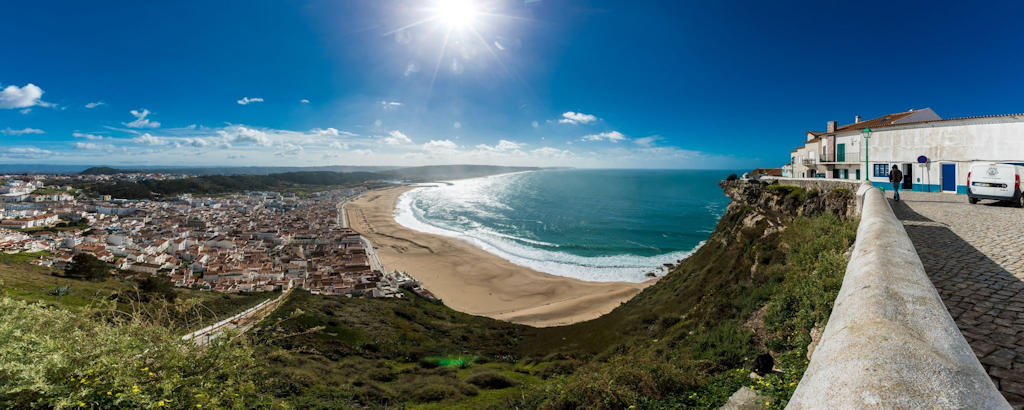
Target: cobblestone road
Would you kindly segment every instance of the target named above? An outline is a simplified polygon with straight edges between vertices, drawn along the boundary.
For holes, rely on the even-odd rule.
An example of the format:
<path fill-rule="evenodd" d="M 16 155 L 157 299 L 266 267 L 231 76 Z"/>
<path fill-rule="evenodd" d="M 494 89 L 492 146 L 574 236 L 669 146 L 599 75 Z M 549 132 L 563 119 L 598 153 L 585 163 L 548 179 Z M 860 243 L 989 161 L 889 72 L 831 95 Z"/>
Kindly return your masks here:
<path fill-rule="evenodd" d="M 912 240 L 928 274 L 961 331 L 1002 393 L 1016 409 L 1024 405 L 1024 257 L 1024 210 L 988 201 L 971 206 L 964 195 L 907 192 L 901 194 L 902 202 L 889 201 Z"/>

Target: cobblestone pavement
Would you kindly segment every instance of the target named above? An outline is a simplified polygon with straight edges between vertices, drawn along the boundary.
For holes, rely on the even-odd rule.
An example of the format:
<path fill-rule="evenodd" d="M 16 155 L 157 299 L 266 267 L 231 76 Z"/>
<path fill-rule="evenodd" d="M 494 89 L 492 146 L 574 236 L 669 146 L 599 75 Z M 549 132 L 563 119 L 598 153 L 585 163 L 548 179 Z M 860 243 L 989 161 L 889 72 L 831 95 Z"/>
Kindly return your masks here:
<path fill-rule="evenodd" d="M 970 206 L 965 195 L 907 192 L 901 194 L 901 202 L 890 201 L 895 214 L 902 220 L 928 274 L 956 323 L 1001 392 L 1016 409 L 1024 406 L 1024 210 L 989 201 Z"/>

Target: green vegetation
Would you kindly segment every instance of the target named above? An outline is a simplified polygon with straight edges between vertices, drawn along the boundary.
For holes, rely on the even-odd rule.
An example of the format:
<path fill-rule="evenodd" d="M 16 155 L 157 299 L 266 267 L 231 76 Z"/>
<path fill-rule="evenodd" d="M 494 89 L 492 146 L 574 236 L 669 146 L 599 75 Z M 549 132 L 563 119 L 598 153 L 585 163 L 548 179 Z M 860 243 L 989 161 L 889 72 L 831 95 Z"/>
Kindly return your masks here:
<path fill-rule="evenodd" d="M 74 255 L 70 264 L 65 268 L 64 275 L 68 277 L 85 279 L 93 281 L 103 281 L 109 277 L 111 268 L 107 263 L 90 254 L 84 253 L 80 253 Z"/>
<path fill-rule="evenodd" d="M 4 299 L 56 300 L 58 305 L 82 292 L 113 295 L 112 306 L 93 303 L 64 311 L 12 301 L 18 316 L 0 317 L 0 345 L 30 346 L 17 351 L 0 346 L 0 405 L 74 406 L 77 400 L 100 407 L 167 405 L 173 407 L 193 406 L 199 393 L 212 400 L 217 393 L 194 377 L 204 368 L 216 380 L 231 380 L 233 388 L 207 403 L 223 407 L 281 404 L 302 408 L 388 407 L 441 408 L 717 408 L 736 390 L 746 385 L 769 397 L 770 408 L 784 408 L 804 370 L 811 329 L 824 326 L 843 278 L 847 251 L 854 241 L 856 221 L 822 211 L 831 208 L 822 204 L 852 200 L 850 192 L 817 193 L 773 185 L 764 191 L 763 204 L 733 203 L 705 245 L 669 274 L 609 314 L 587 322 L 552 328 L 532 328 L 460 313 L 407 291 L 403 299 L 371 299 L 318 296 L 297 290 L 245 340 L 236 345 L 220 345 L 214 357 L 188 358 L 160 349 L 152 353 L 131 351 L 136 342 L 176 344 L 169 329 L 183 329 L 180 312 L 193 312 L 184 300 L 233 296 L 174 290 L 176 298 L 154 297 L 149 301 L 125 300 L 123 294 L 153 288 L 158 296 L 162 285 L 113 280 L 102 282 L 74 280 L 69 295 L 50 295 L 60 284 L 49 278 L 30 289 L 3 287 Z M 103 352 L 77 337 L 74 344 L 56 342 L 49 330 L 18 333 L 11 329 L 36 329 L 27 323 L 50 314 L 78 323 L 82 330 L 53 318 L 55 328 L 72 335 L 95 331 L 93 323 L 110 323 L 119 340 L 102 334 L 96 343 L 114 344 L 109 350 L 123 356 L 141 353 L 145 360 L 134 357 L 122 367 L 162 369 L 146 378 L 107 363 Z M 27 349 L 60 359 L 31 389 L 28 375 L 43 372 L 28 360 Z M 753 358 L 767 351 L 775 358 L 777 371 L 757 380 L 749 377 Z M 136 384 L 145 397 L 134 401 L 104 402 L 105 391 L 131 393 Z M 24 263 L 32 256 L 14 256 L 8 264 L 41 269 Z M 0 263 L 0 279 L 15 277 Z M 230 401 L 237 392 L 246 402 Z M 38 336 L 42 342 L 17 339 Z M 259 357 L 259 363 L 238 356 Z M 212 370 L 211 362 L 227 367 Z"/>
<path fill-rule="evenodd" d="M 336 187 L 346 187 L 385 180 L 402 180 L 418 182 L 448 179 L 467 178 L 539 169 L 532 167 L 512 167 L 477 165 L 449 165 L 402 168 L 393 170 L 370 172 L 301 171 L 265 174 L 210 175 L 177 179 L 104 182 L 76 182 L 74 186 L 92 195 L 110 195 L 115 198 L 130 199 L 152 199 L 163 196 L 172 196 L 187 193 L 202 195 L 213 195 L 253 190 L 268 190 L 304 193 Z M 95 167 L 84 170 L 82 174 L 100 175 L 137 172 L 106 167 Z"/>
<path fill-rule="evenodd" d="M 203 350 L 188 347 L 177 335 L 161 325 L 149 323 L 136 317 L 121 315 L 110 309 L 93 309 L 78 311 L 56 309 L 0 296 L 0 408 L 150 408 L 168 406 L 176 408 L 221 407 L 247 408 L 269 404 L 259 388 L 261 370 L 248 343 L 216 343 Z"/>
<path fill-rule="evenodd" d="M 168 326 L 181 330 L 193 330 L 217 321 L 221 318 L 240 312 L 269 298 L 276 297 L 279 293 L 249 293 L 227 294 L 185 289 L 172 290 L 178 298 L 168 302 L 166 297 L 144 298 L 138 282 L 115 276 L 107 280 L 99 282 L 81 278 L 67 277 L 60 271 L 30 264 L 31 260 L 53 257 L 48 252 L 0 254 L 0 295 L 19 300 L 31 302 L 43 302 L 49 305 L 75 310 L 87 309 L 114 300 L 118 302 L 117 308 L 126 313 L 137 313 L 162 318 Z"/>
<path fill-rule="evenodd" d="M 341 187 L 361 184 L 386 178 L 380 174 L 365 172 L 340 173 L 336 172 L 318 171 L 320 172 L 294 172 L 264 175 L 210 175 L 177 179 L 105 182 L 84 182 L 76 183 L 79 188 L 93 195 L 110 195 L 115 198 L 132 199 L 151 199 L 161 196 L 171 196 L 189 193 L 201 195 L 219 194 L 249 190 L 286 190 L 295 188 L 322 187 Z"/>
<path fill-rule="evenodd" d="M 45 195 L 66 194 L 73 195 L 77 192 L 73 189 L 67 191 L 59 189 L 49 188 L 40 188 L 33 191 L 32 194 L 37 195 Z"/>

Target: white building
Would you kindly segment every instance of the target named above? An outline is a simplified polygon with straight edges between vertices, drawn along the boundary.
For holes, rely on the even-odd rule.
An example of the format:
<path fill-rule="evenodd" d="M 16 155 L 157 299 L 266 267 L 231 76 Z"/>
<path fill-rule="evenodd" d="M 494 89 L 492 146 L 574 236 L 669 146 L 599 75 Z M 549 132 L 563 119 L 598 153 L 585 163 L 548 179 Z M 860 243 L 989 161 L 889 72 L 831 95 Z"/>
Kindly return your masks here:
<path fill-rule="evenodd" d="M 861 180 L 869 180 L 877 186 L 889 189 L 888 172 L 894 164 L 905 174 L 901 189 L 920 191 L 966 193 L 966 182 L 969 165 L 976 163 L 995 162 L 1024 164 L 1024 114 L 1014 114 L 942 119 L 929 108 L 887 115 L 864 121 L 857 117 L 854 123 L 840 126 L 834 121 L 828 122 L 825 132 L 808 131 L 804 145 L 791 151 L 791 162 L 784 167 L 784 175 L 795 177 L 830 178 Z"/>

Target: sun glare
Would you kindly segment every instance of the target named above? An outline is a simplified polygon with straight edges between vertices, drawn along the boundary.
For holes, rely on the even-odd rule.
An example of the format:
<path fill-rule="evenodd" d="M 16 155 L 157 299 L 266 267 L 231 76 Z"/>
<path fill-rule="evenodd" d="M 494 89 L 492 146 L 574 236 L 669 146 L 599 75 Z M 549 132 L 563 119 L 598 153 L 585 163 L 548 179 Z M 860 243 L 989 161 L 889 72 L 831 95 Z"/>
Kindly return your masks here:
<path fill-rule="evenodd" d="M 435 8 L 436 18 L 452 28 L 461 28 L 469 26 L 472 24 L 478 13 L 474 3 L 470 0 L 439 0 Z"/>

